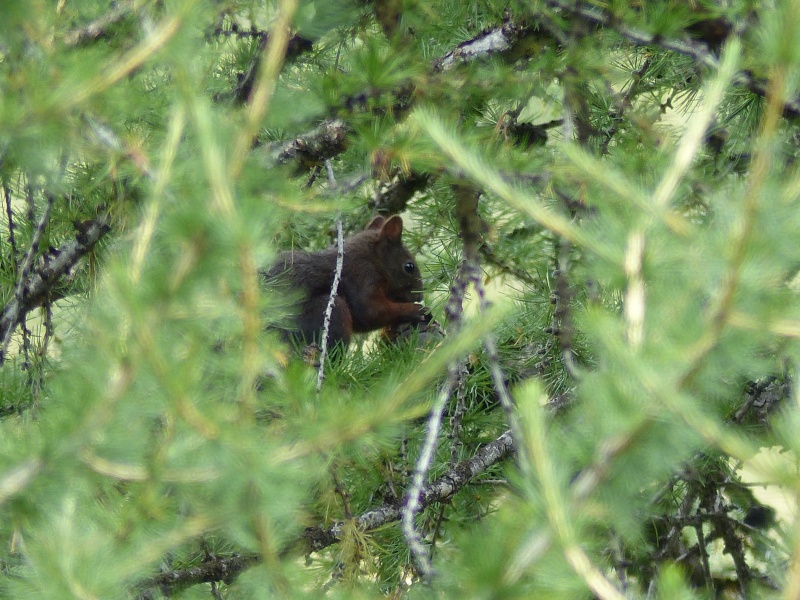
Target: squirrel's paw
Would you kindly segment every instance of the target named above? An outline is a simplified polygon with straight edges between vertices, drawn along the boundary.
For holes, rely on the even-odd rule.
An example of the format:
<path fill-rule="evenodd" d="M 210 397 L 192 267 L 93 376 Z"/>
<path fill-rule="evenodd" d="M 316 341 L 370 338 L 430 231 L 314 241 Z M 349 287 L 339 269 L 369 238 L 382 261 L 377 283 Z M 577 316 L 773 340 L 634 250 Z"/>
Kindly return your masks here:
<path fill-rule="evenodd" d="M 429 307 L 422 305 L 421 304 L 420 309 L 419 324 L 427 324 L 433 322 L 433 318 L 432 313 Z"/>
<path fill-rule="evenodd" d="M 394 343 L 411 338 L 413 335 L 417 335 L 418 345 L 426 345 L 432 341 L 437 341 L 443 338 L 445 334 L 444 330 L 440 324 L 433 320 L 433 316 L 429 308 L 425 306 L 421 306 L 419 320 L 415 322 L 405 322 L 384 328 L 381 338 L 387 342 Z"/>

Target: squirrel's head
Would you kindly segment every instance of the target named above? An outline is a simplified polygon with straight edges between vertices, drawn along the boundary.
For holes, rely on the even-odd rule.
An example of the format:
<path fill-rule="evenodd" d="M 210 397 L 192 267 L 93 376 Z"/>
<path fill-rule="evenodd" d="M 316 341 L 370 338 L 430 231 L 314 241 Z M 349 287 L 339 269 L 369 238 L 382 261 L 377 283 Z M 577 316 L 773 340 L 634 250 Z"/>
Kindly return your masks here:
<path fill-rule="evenodd" d="M 377 241 L 377 258 L 386 276 L 388 283 L 388 294 L 391 299 L 398 302 L 419 302 L 423 301 L 421 274 L 415 258 L 402 243 L 403 222 L 400 216 L 395 215 L 387 219 L 381 216 L 376 217 L 367 225 L 367 230 L 379 230 Z"/>

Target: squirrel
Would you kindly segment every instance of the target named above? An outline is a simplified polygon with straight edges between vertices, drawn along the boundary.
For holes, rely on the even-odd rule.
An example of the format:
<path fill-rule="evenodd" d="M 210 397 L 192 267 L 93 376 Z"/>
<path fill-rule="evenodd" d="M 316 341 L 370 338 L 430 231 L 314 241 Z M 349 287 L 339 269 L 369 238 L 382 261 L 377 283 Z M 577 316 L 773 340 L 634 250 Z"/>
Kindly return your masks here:
<path fill-rule="evenodd" d="M 422 304 L 422 282 L 419 268 L 413 256 L 402 243 L 403 220 L 397 215 L 387 218 L 379 216 L 372 219 L 364 230 L 344 240 L 343 266 L 331 316 L 328 341 L 331 346 L 341 342 L 346 347 L 353 333 L 362 333 L 395 326 L 405 323 L 422 323 L 430 319 L 430 313 Z M 325 314 L 335 274 L 337 259 L 337 248 L 333 247 L 317 252 L 292 251 L 283 253 L 264 275 L 269 282 L 277 282 L 301 294 L 293 319 L 283 327 L 285 337 L 307 343 L 320 342 Z"/>

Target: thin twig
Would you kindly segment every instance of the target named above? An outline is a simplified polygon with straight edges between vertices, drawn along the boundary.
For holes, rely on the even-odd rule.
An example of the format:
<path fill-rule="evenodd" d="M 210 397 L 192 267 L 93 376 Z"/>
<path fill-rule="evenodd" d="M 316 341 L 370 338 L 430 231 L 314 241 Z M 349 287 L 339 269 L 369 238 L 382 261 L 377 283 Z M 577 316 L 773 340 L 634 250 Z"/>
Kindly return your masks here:
<path fill-rule="evenodd" d="M 702 568 L 703 570 L 704 576 L 710 587 L 709 591 L 713 591 L 713 580 L 710 569 L 708 551 L 706 547 L 707 543 L 708 543 L 705 537 L 703 529 L 703 523 L 699 523 L 695 526 L 695 530 L 697 538 L 697 546 L 699 550 Z"/>
<path fill-rule="evenodd" d="M 479 251 L 485 262 L 495 267 L 503 273 L 507 274 L 520 281 L 530 288 L 539 292 L 544 291 L 542 282 L 539 277 L 535 277 L 523 269 L 514 264 L 507 263 L 500 259 L 495 253 L 492 247 L 485 243 L 480 245 Z"/>
<path fill-rule="evenodd" d="M 212 596 L 213 596 L 215 600 L 224 600 L 224 599 L 218 587 L 218 586 L 217 582 L 211 582 L 211 588 Z"/>
<path fill-rule="evenodd" d="M 451 441 L 451 455 L 450 462 L 451 466 L 457 464 L 463 443 L 461 441 L 461 434 L 463 417 L 467 408 L 465 400 L 466 394 L 466 377 L 468 373 L 466 366 L 462 363 L 460 367 L 456 384 L 456 403 L 450 418 L 450 432 L 449 437 Z"/>
<path fill-rule="evenodd" d="M 331 317 L 338 292 L 338 287 L 340 282 L 343 264 L 344 250 L 344 243 L 342 222 L 340 217 L 337 221 L 337 254 L 336 269 L 334 274 L 334 278 L 324 316 L 321 344 L 320 357 L 316 389 L 317 394 L 320 393 L 324 376 L 325 363 L 328 349 L 328 341 Z"/>
<path fill-rule="evenodd" d="M 569 2 L 565 0 L 545 0 L 545 4 L 575 16 L 587 22 L 605 27 L 609 27 L 630 41 L 640 45 L 657 45 L 670 50 L 693 57 L 700 64 L 716 71 L 717 60 L 708 50 L 705 44 L 688 40 L 667 39 L 656 34 L 652 34 L 624 25 L 607 12 L 602 12 L 578 2 Z"/>
<path fill-rule="evenodd" d="M 421 497 L 425 479 L 429 470 L 436 447 L 443 413 L 457 379 L 457 370 L 452 367 L 448 370 L 447 379 L 441 387 L 435 403 L 428 418 L 425 441 L 415 468 L 411 486 L 402 513 L 402 529 L 417 567 L 423 577 L 429 578 L 432 574 L 432 567 L 428 551 L 422 543 L 420 535 L 414 524 L 414 519 L 421 506 Z"/>
<path fill-rule="evenodd" d="M 441 526 L 445 519 L 445 515 L 446 505 L 443 503 L 439 505 L 436 515 L 431 538 L 430 551 L 430 556 L 431 560 L 435 557 L 436 545 L 441 530 Z"/>
<path fill-rule="evenodd" d="M 44 362 L 48 354 L 49 345 L 54 336 L 52 302 L 46 301 L 43 306 L 44 316 L 44 335 L 39 352 L 40 354 L 40 365 L 38 371 L 38 377 L 36 393 L 34 401 L 38 400 L 38 395 L 44 386 L 44 377 L 45 371 L 44 366 Z"/>
<path fill-rule="evenodd" d="M 326 157 L 324 163 L 326 170 L 328 182 L 330 186 L 335 191 L 338 187 L 335 177 L 332 164 L 330 159 Z"/>
<path fill-rule="evenodd" d="M 414 524 L 414 518 L 422 506 L 421 501 L 425 479 L 429 470 L 441 426 L 442 414 L 463 367 L 459 360 L 448 365 L 448 373 L 445 381 L 440 388 L 436 401 L 428 417 L 425 440 L 413 474 L 411 487 L 408 491 L 402 510 L 401 523 L 403 532 L 416 565 L 423 577 L 430 578 L 432 571 L 429 555 L 421 541 L 421 537 Z M 460 329 L 464 298 L 468 285 L 468 277 L 463 262 L 451 289 L 450 297 L 444 311 L 448 318 L 448 329 L 452 333 Z"/>
<path fill-rule="evenodd" d="M 31 225 L 33 225 L 35 218 L 35 208 L 34 193 L 32 185 L 29 180 L 25 185 L 26 193 L 26 216 L 27 222 Z"/>
<path fill-rule="evenodd" d="M 508 390 L 508 386 L 501 366 L 498 352 L 496 336 L 492 333 L 485 337 L 483 344 L 485 350 L 490 374 L 497 397 L 504 412 L 507 424 L 510 428 L 514 437 L 516 447 L 521 447 L 522 436 L 521 429 L 514 404 Z M 479 267 L 476 263 L 471 270 L 472 281 L 478 296 L 481 313 L 487 312 L 490 304 L 486 296 L 485 289 L 481 280 L 481 272 Z M 524 453 L 520 452 L 518 456 L 523 460 Z M 527 466 L 521 463 L 523 470 L 527 470 Z"/>
<path fill-rule="evenodd" d="M 342 501 L 343 512 L 345 519 L 352 519 L 352 513 L 349 501 L 349 495 L 344 488 L 338 476 L 336 463 L 334 461 L 331 465 L 330 470 L 331 476 L 334 483 L 334 490 L 340 497 Z"/>
<path fill-rule="evenodd" d="M 737 536 L 731 519 L 727 518 L 727 511 L 723 509 L 724 501 L 719 490 L 716 490 L 716 509 L 720 509 L 712 520 L 720 532 L 724 543 L 724 552 L 728 554 L 732 557 L 737 578 L 737 582 L 742 597 L 747 597 L 749 584 L 753 577 L 751 570 L 745 559 L 744 553 L 745 551 L 741 539 Z"/>
<path fill-rule="evenodd" d="M 53 195 L 48 193 L 46 197 L 46 204 L 40 219 L 33 233 L 29 249 L 24 257 L 20 267 L 18 279 L 15 287 L 13 303 L 18 307 L 13 324 L 3 331 L 2 344 L 0 348 L 0 364 L 3 363 L 16 325 L 20 322 L 22 305 L 26 286 L 30 278 L 32 265 L 39 248 L 40 243 L 49 220 L 51 212 L 55 199 Z"/>
<path fill-rule="evenodd" d="M 474 187 L 466 185 L 458 185 L 455 187 L 457 202 L 457 211 L 464 248 L 464 262 L 462 266 L 466 281 L 472 283 L 478 297 L 480 311 L 485 314 L 490 306 L 483 283 L 479 249 L 482 242 L 482 232 L 489 229 L 478 213 L 479 191 Z M 521 431 L 513 401 L 510 396 L 498 355 L 496 336 L 492 333 L 484 338 L 483 345 L 486 352 L 488 367 L 495 391 L 505 415 L 507 423 L 511 430 L 518 448 L 521 447 Z M 517 454 L 522 461 L 525 453 L 521 452 Z"/>
<path fill-rule="evenodd" d="M 23 321 L 20 326 L 22 338 L 21 342 L 23 358 L 22 368 L 26 373 L 26 384 L 33 394 L 34 386 L 34 375 L 33 362 L 31 358 L 33 354 L 31 340 L 32 333 L 27 326 L 27 322 Z"/>
<path fill-rule="evenodd" d="M 16 243 L 14 218 L 12 206 L 11 192 L 6 180 L 4 179 L 2 184 L 5 200 L 5 205 L 8 223 L 9 235 L 9 241 L 11 246 L 13 267 L 15 276 L 18 274 L 18 252 Z"/>
<path fill-rule="evenodd" d="M 614 119 L 610 127 L 606 130 L 603 141 L 600 146 L 600 154 L 604 155 L 608 154 L 608 148 L 613 138 L 617 132 L 625 114 L 630 108 L 633 102 L 633 98 L 639 94 L 644 76 L 651 65 L 652 57 L 647 57 L 643 62 L 640 68 L 635 71 L 632 75 L 630 85 L 622 97 L 617 103 L 617 109 L 609 115 Z M 613 97 L 617 96 L 609 82 L 609 87 Z"/>
<path fill-rule="evenodd" d="M 577 379 L 579 375 L 573 348 L 573 339 L 574 335 L 571 306 L 572 298 L 572 291 L 569 280 L 570 260 L 572 245 L 569 241 L 561 238 L 557 245 L 556 269 L 554 273 L 555 279 L 555 287 L 553 291 L 554 308 L 551 328 L 554 336 L 558 340 L 564 369 L 573 379 Z"/>

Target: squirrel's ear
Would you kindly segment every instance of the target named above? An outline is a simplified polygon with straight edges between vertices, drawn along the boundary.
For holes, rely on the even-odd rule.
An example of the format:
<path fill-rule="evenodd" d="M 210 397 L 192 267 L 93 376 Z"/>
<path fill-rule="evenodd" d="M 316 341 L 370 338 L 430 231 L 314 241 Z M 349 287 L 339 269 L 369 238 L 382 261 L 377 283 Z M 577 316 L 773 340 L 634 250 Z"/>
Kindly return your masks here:
<path fill-rule="evenodd" d="M 383 225 L 381 229 L 381 236 L 395 242 L 400 241 L 403 228 L 402 218 L 396 215 L 389 218 Z"/>
<path fill-rule="evenodd" d="M 378 215 L 371 220 L 366 227 L 366 230 L 379 229 L 383 226 L 385 219 L 383 216 Z"/>

